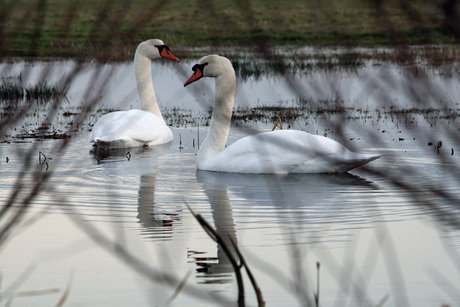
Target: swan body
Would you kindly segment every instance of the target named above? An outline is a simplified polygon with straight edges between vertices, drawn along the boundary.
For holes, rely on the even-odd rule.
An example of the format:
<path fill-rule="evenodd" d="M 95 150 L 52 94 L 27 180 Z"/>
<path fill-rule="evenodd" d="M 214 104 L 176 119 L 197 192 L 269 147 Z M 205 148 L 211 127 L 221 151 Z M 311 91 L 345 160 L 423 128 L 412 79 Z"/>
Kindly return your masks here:
<path fill-rule="evenodd" d="M 170 53 L 169 48 L 160 39 L 151 39 L 139 44 L 136 50 L 134 61 L 135 76 L 141 104 L 141 110 L 118 111 L 109 113 L 101 117 L 93 127 L 92 131 L 89 138 L 99 149 L 115 149 L 157 145 L 166 143 L 172 141 L 173 137 L 172 131 L 166 124 L 161 114 L 156 98 L 152 82 L 151 69 L 151 61 L 160 58 L 164 58 L 176 61 L 180 60 Z"/>
<path fill-rule="evenodd" d="M 126 111 L 119 111 L 109 113 L 100 118 L 93 128 L 90 138 L 96 145 L 107 149 L 128 148 L 143 146 L 159 145 L 170 142 L 173 138 L 171 129 L 167 126 L 162 118 L 152 113 L 141 110 L 130 110 Z"/>
<path fill-rule="evenodd" d="M 276 174 L 299 173 L 340 173 L 345 172 L 379 158 L 380 155 L 359 154 L 350 151 L 339 142 L 325 137 L 296 130 L 280 130 L 260 133 L 255 135 L 244 137 L 225 148 L 231 122 L 232 111 L 235 94 L 235 73 L 231 63 L 227 58 L 216 55 L 209 55 L 202 58 L 193 68 L 194 74 L 185 82 L 184 86 L 196 81 L 203 77 L 215 77 L 215 101 L 208 134 L 198 152 L 196 160 L 197 169 L 211 171 L 243 173 L 271 173 Z"/>

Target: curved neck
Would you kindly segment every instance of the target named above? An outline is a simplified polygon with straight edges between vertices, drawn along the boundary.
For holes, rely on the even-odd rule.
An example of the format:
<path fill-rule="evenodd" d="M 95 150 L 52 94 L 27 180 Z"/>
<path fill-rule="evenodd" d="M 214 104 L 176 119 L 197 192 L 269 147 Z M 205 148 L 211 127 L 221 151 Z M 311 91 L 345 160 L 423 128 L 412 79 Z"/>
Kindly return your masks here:
<path fill-rule="evenodd" d="M 135 76 L 138 90 L 140 98 L 141 108 L 143 110 L 154 114 L 163 119 L 156 99 L 152 81 L 151 68 L 151 60 L 142 54 L 138 51 L 136 51 L 134 59 L 134 64 Z"/>
<path fill-rule="evenodd" d="M 203 159 L 205 157 L 213 156 L 224 150 L 228 135 L 231 123 L 232 112 L 235 94 L 235 75 L 233 70 L 225 73 L 217 77 L 215 81 L 215 101 L 211 119 L 211 123 L 209 129 L 208 134 L 201 147 L 197 158 Z"/>

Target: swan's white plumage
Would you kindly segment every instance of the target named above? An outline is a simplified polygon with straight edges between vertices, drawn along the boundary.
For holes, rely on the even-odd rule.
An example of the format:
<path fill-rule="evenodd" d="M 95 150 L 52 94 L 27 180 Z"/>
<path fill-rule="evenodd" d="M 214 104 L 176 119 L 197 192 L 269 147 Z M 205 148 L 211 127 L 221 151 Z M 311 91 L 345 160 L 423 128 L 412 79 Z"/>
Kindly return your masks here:
<path fill-rule="evenodd" d="M 99 119 L 93 127 L 89 139 L 97 146 L 103 149 L 113 149 L 137 147 L 163 144 L 172 141 L 173 137 L 172 131 L 166 124 L 161 114 L 155 95 L 152 82 L 151 69 L 151 61 L 155 59 L 161 58 L 158 47 L 164 45 L 163 41 L 156 39 L 152 39 L 141 43 L 136 50 L 134 61 L 134 67 L 137 86 L 142 110 L 117 111 L 106 114 Z M 169 53 L 169 47 L 166 52 L 169 59 L 178 60 L 173 55 Z"/>
<path fill-rule="evenodd" d="M 221 152 L 206 159 L 197 159 L 197 168 L 202 170 L 247 173 L 274 173 L 278 174 L 295 173 L 318 173 L 345 172 L 366 163 L 378 158 L 379 156 L 359 154 L 351 152 L 338 142 L 322 136 L 310 134 L 306 132 L 295 130 L 278 130 L 245 137 L 236 141 Z"/>
<path fill-rule="evenodd" d="M 172 131 L 165 123 L 163 119 L 149 112 L 138 110 L 129 110 L 127 111 L 119 111 L 109 113 L 100 118 L 93 128 L 91 135 L 91 140 L 100 144 L 108 144 L 112 148 L 128 148 L 132 147 L 156 145 L 163 144 L 169 142 L 173 139 Z"/>
<path fill-rule="evenodd" d="M 336 173 L 345 172 L 379 158 L 379 155 L 359 154 L 350 151 L 337 141 L 325 137 L 296 130 L 281 130 L 261 133 L 243 138 L 225 148 L 230 125 L 235 92 L 235 74 L 230 61 L 224 57 L 210 55 L 202 58 L 198 63 L 198 68 L 194 67 L 195 72 L 185 84 L 185 86 L 199 79 L 201 74 L 205 77 L 216 77 L 216 89 L 215 102 L 208 135 L 201 146 L 196 159 L 197 169 L 202 170 L 225 172 L 248 173 L 274 173 L 278 174 L 295 173 Z M 196 69 L 202 69 L 198 73 Z"/>

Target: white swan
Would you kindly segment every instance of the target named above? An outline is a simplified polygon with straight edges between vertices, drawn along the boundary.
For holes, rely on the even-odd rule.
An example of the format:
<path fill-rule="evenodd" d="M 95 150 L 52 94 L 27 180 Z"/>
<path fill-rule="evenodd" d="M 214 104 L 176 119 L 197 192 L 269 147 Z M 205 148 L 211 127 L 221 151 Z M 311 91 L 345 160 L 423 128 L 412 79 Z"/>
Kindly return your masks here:
<path fill-rule="evenodd" d="M 156 98 L 152 83 L 151 68 L 151 61 L 162 57 L 168 59 L 178 62 L 180 60 L 172 54 L 168 46 L 158 39 L 150 39 L 139 44 L 135 52 L 134 63 L 135 76 L 141 104 L 141 110 L 118 111 L 109 113 L 101 117 L 96 123 L 93 128 L 89 138 L 90 142 L 94 142 L 98 149 L 112 149 L 156 145 L 167 143 L 173 140 L 173 136 L 172 131 L 166 124 L 161 114 Z"/>
<path fill-rule="evenodd" d="M 209 132 L 197 154 L 196 161 L 197 169 L 212 171 L 246 173 L 274 173 L 278 174 L 295 173 L 318 173 L 345 172 L 381 157 L 377 155 L 356 154 L 350 151 L 341 144 L 329 138 L 296 130 L 281 130 L 261 133 L 243 138 L 225 148 L 230 126 L 235 93 L 235 73 L 231 63 L 227 58 L 216 55 L 203 56 L 192 69 L 194 72 L 184 85 L 185 86 L 204 77 L 215 77 L 215 99 Z"/>

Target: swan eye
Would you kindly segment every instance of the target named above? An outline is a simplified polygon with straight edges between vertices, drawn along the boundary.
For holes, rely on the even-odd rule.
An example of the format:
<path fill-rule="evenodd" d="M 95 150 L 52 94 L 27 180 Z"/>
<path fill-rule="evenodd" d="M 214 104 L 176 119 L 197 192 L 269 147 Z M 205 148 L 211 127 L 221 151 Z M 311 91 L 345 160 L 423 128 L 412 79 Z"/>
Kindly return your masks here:
<path fill-rule="evenodd" d="M 207 63 L 199 64 L 195 64 L 192 68 L 193 73 L 191 77 L 184 83 L 184 86 L 188 86 L 187 85 L 196 81 L 200 79 L 204 76 L 204 67 L 209 64 L 206 62 Z"/>
<path fill-rule="evenodd" d="M 166 52 L 164 51 L 165 49 L 168 53 L 170 51 L 170 47 L 166 45 L 155 45 L 155 47 L 157 47 L 159 51 L 160 55 L 162 52 Z"/>
<path fill-rule="evenodd" d="M 202 64 L 196 64 L 192 67 L 192 71 L 196 73 L 197 69 L 198 69 L 202 72 L 204 71 L 204 67 L 210 63 L 206 62 Z"/>

